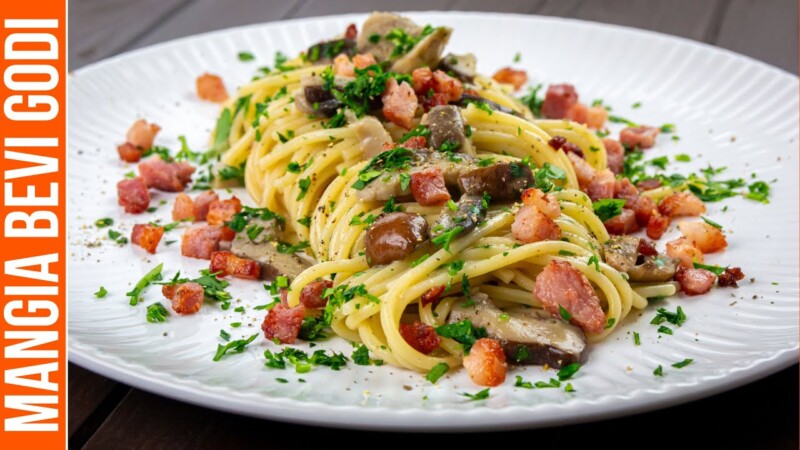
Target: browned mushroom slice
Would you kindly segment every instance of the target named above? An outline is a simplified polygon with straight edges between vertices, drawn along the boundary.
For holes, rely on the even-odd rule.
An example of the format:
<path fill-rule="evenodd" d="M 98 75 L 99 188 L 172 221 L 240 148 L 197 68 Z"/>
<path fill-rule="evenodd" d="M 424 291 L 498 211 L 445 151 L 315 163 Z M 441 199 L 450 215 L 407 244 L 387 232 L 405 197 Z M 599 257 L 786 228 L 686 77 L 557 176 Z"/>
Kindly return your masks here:
<path fill-rule="evenodd" d="M 476 57 L 471 53 L 466 53 L 468 54 L 460 55 L 448 54 L 443 57 L 438 67 L 441 70 L 449 74 L 451 74 L 462 81 L 471 83 L 476 75 Z"/>
<path fill-rule="evenodd" d="M 517 308 L 503 311 L 496 307 L 486 294 L 477 292 L 472 295 L 472 304 L 455 304 L 448 319 L 451 324 L 468 318 L 475 327 L 485 327 L 489 337 L 498 340 L 501 344 L 508 360 L 517 364 L 548 365 L 555 368 L 585 361 L 587 346 L 584 333 L 580 328 L 553 317 L 543 310 Z"/>
<path fill-rule="evenodd" d="M 459 107 L 450 105 L 440 105 L 432 108 L 428 113 L 427 120 L 430 131 L 430 144 L 435 150 L 471 153 L 469 150 L 470 145 L 465 133 L 465 125 Z"/>
<path fill-rule="evenodd" d="M 619 271 L 626 273 L 631 281 L 640 282 L 662 282 L 671 280 L 676 272 L 678 264 L 674 258 L 662 255 L 643 255 L 639 252 L 640 238 L 631 236 L 613 236 L 604 245 L 605 262 Z"/>
<path fill-rule="evenodd" d="M 503 162 L 484 167 L 476 168 L 462 175 L 459 179 L 459 186 L 463 194 L 472 195 L 481 195 L 485 192 L 491 197 L 492 201 L 511 201 L 519 199 L 523 190 L 533 185 L 534 179 L 530 167 L 523 163 L 511 163 Z"/>
<path fill-rule="evenodd" d="M 427 240 L 428 226 L 426 221 L 421 215 L 402 212 L 395 212 L 379 216 L 367 229 L 365 239 L 365 253 L 370 266 L 387 264 L 397 260 L 401 260 L 410 255 L 419 244 Z"/>

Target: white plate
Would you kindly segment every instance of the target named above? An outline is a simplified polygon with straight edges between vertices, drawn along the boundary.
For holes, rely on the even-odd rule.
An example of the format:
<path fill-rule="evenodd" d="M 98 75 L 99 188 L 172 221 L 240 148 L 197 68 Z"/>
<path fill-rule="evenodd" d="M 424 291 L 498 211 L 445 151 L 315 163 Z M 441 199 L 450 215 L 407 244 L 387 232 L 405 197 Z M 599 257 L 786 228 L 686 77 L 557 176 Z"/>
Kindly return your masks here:
<path fill-rule="evenodd" d="M 625 28 L 561 19 L 496 14 L 410 13 L 416 21 L 454 27 L 450 50 L 476 53 L 483 74 L 509 64 L 518 50 L 533 82 L 572 82 L 586 102 L 602 97 L 617 113 L 648 124 L 676 123 L 679 143 L 662 137 L 650 156 L 691 153 L 692 163 L 672 163 L 670 168 L 687 173 L 710 164 L 730 167 L 723 176 L 775 180 L 769 206 L 737 198 L 710 205 L 708 215 L 729 230 L 729 250 L 707 258 L 711 263 L 741 265 L 748 278 L 739 289 L 717 289 L 699 298 L 672 298 L 662 304 L 671 309 L 682 304 L 689 320 L 671 336 L 660 336 L 649 322 L 656 307 L 650 306 L 637 321 L 627 321 L 613 337 L 591 349 L 589 360 L 574 379 L 575 394 L 558 389 L 514 389 L 514 374 L 536 382 L 554 375 L 537 367 L 513 370 L 503 387 L 494 388 L 488 401 L 470 402 L 459 393 L 478 391 L 462 371 L 432 385 L 416 374 L 398 368 L 350 366 L 336 373 L 322 367 L 304 375 L 264 368 L 263 350 L 276 347 L 260 337 L 243 353 L 212 362 L 221 327 L 240 337 L 259 332 L 263 313 L 251 308 L 267 301 L 259 285 L 234 281 L 232 290 L 248 310 L 244 314 L 208 305 L 197 316 L 178 318 L 173 314 L 165 325 L 145 322 L 145 306 L 161 299 L 157 289 L 150 289 L 141 305 L 130 307 L 124 294 L 148 269 L 163 261 L 167 277 L 178 271 L 193 274 L 208 263 L 179 256 L 177 245 L 161 247 L 153 257 L 134 247 L 113 245 L 92 223 L 100 217 L 114 217 L 116 229 L 128 233 L 135 222 L 151 219 L 122 214 L 116 203 L 115 184 L 130 168 L 118 161 L 115 148 L 134 119 L 143 117 L 164 127 L 156 143 L 178 148 L 177 135 L 185 134 L 193 148 L 203 148 L 218 108 L 195 99 L 194 78 L 206 70 L 223 76 L 229 88 L 247 81 L 259 65 L 271 65 L 275 50 L 292 55 L 319 40 L 341 32 L 349 22 L 362 23 L 364 15 L 308 19 L 239 28 L 183 39 L 122 55 L 77 71 L 69 83 L 69 360 L 119 381 L 173 398 L 235 413 L 302 423 L 373 429 L 471 430 L 545 426 L 619 416 L 671 405 L 714 394 L 768 375 L 798 360 L 798 212 L 797 195 L 798 78 L 742 56 L 686 40 Z M 168 220 L 172 196 L 157 193 L 153 204 L 168 200 L 154 215 Z M 236 57 L 240 50 L 254 51 L 258 61 L 244 64 Z M 690 357 L 696 362 L 680 371 L 669 365 Z M 350 355 L 350 345 L 338 339 L 329 345 Z M 101 284 L 111 292 L 104 300 L 92 296 Z M 632 344 L 632 331 L 641 333 L 642 346 Z M 651 374 L 659 363 L 665 367 L 663 378 Z M 233 331 L 227 324 L 237 321 L 245 324 Z M 179 240 L 178 229 L 163 240 Z M 287 385 L 276 382 L 276 376 L 291 380 Z"/>

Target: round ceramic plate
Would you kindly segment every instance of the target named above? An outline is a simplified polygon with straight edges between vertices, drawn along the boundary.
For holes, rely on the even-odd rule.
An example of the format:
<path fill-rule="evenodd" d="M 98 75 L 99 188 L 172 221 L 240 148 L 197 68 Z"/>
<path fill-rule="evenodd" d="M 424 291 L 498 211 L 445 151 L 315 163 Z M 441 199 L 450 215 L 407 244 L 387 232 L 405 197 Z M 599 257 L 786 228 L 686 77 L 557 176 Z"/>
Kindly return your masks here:
<path fill-rule="evenodd" d="M 259 335 L 264 312 L 253 307 L 269 302 L 261 284 L 231 281 L 235 301 L 226 312 L 211 303 L 193 317 L 170 316 L 166 323 L 152 324 L 145 320 L 146 306 L 162 299 L 158 288 L 151 288 L 138 306 L 129 306 L 125 293 L 152 267 L 163 261 L 165 278 L 179 271 L 194 276 L 208 262 L 179 256 L 180 228 L 166 234 L 155 256 L 131 245 L 117 246 L 93 222 L 100 217 L 113 217 L 113 229 L 128 235 L 133 224 L 158 218 L 169 222 L 172 196 L 158 192 L 152 203 L 158 210 L 144 216 L 125 215 L 116 204 L 115 183 L 134 168 L 119 162 L 115 148 L 135 118 L 145 118 L 163 127 L 155 143 L 177 149 L 179 135 L 185 135 L 192 149 L 204 148 L 218 111 L 215 105 L 197 100 L 194 79 L 205 70 L 222 76 L 229 88 L 247 82 L 261 65 L 272 65 L 276 50 L 292 56 L 311 44 L 341 32 L 349 23 L 363 23 L 364 15 L 306 19 L 240 28 L 191 37 L 118 56 L 74 72 L 69 82 L 69 358 L 73 362 L 130 385 L 184 401 L 241 414 L 302 423 L 367 429 L 474 430 L 545 426 L 606 418 L 659 408 L 718 393 L 768 375 L 797 361 L 798 345 L 798 155 L 798 77 L 733 53 L 682 39 L 625 28 L 561 19 L 496 14 L 410 13 L 417 22 L 454 27 L 450 51 L 476 53 L 480 71 L 489 74 L 511 63 L 518 52 L 532 83 L 568 82 L 576 85 L 584 102 L 601 99 L 618 115 L 655 125 L 674 123 L 677 140 L 663 134 L 648 157 L 669 156 L 669 170 L 687 173 L 710 166 L 728 168 L 718 177 L 766 180 L 771 189 L 769 205 L 737 197 L 709 205 L 708 216 L 725 227 L 730 245 L 725 252 L 708 256 L 707 263 L 741 266 L 747 276 L 738 289 L 715 289 L 701 298 L 672 297 L 631 316 L 613 336 L 591 348 L 588 362 L 571 381 L 575 392 L 552 388 L 525 389 L 514 386 L 515 374 L 530 382 L 546 381 L 555 374 L 538 367 L 512 368 L 504 385 L 492 389 L 488 400 L 472 401 L 461 394 L 479 391 L 462 371 L 444 377 L 434 386 L 416 373 L 388 366 L 348 366 L 336 372 L 321 366 L 306 374 L 266 368 L 263 351 L 277 347 Z M 650 322 L 658 306 L 674 310 L 680 304 L 689 318 L 670 335 L 660 334 Z M 259 334 L 244 352 L 212 362 L 222 328 L 236 339 Z M 353 347 L 338 338 L 318 345 L 351 354 Z M 253 51 L 257 61 L 239 62 L 238 51 Z M 691 163 L 674 162 L 674 154 L 691 154 Z M 688 358 L 695 362 L 680 370 L 670 365 Z M 100 300 L 93 295 L 102 284 L 110 293 Z M 663 377 L 652 374 L 658 365 L 664 366 Z M 641 345 L 634 345 L 633 332 L 640 334 Z"/>

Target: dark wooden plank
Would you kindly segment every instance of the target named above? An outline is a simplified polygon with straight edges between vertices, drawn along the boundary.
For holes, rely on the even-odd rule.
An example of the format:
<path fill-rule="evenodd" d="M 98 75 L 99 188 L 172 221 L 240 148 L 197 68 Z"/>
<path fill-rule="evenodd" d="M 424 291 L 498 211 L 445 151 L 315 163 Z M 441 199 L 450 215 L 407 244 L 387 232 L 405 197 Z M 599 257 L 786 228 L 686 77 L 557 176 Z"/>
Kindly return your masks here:
<path fill-rule="evenodd" d="M 736 51 L 774 65 L 795 74 L 798 74 L 798 2 L 794 0 L 732 0 L 723 17 L 719 33 L 712 42 L 716 45 Z"/>
<path fill-rule="evenodd" d="M 118 448 L 122 445 L 127 449 L 193 450 L 248 449 L 292 450 L 326 446 L 330 443 L 339 444 L 354 443 L 355 448 L 363 448 L 367 445 L 381 447 L 380 442 L 391 442 L 393 448 L 419 448 L 422 441 L 424 448 L 464 447 L 463 435 L 447 434 L 421 436 L 410 433 L 380 433 L 358 431 L 357 436 L 358 442 L 352 442 L 356 435 L 351 431 L 307 427 L 237 416 L 166 399 L 135 389 L 110 416 L 106 422 L 85 446 L 85 450 L 104 450 Z M 521 438 L 535 441 L 537 449 L 545 450 L 551 448 L 559 433 L 556 429 L 507 433 L 499 437 L 514 439 Z M 485 433 L 469 435 L 469 448 L 487 448 L 497 443 L 498 435 Z"/>
<path fill-rule="evenodd" d="M 450 9 L 454 10 L 495 12 L 510 13 L 529 14 L 535 12 L 544 2 L 544 0 L 509 0 L 493 2 L 482 0 L 457 0 L 452 5 Z"/>
<path fill-rule="evenodd" d="M 359 13 L 376 11 L 392 11 L 396 10 L 409 11 L 444 10 L 448 10 L 455 0 L 409 0 L 401 2 L 394 0 L 353 0 L 341 1 L 319 0 L 306 0 L 292 17 L 306 17 L 354 13 Z"/>
<path fill-rule="evenodd" d="M 73 364 L 68 365 L 68 425 L 69 437 L 72 438 L 75 433 L 89 418 L 108 397 L 115 388 L 122 385 L 112 380 L 96 374 Z"/>
<path fill-rule="evenodd" d="M 277 2 L 265 2 L 261 0 L 240 0 L 230 1 L 208 0 L 196 0 L 176 14 L 159 24 L 133 43 L 131 47 L 141 47 L 181 37 L 224 28 L 278 20 L 288 17 L 300 6 L 301 0 L 288 0 Z"/>
<path fill-rule="evenodd" d="M 549 0 L 535 13 L 545 15 L 552 15 L 641 28 L 699 40 L 703 40 L 722 4 L 722 0 L 679 0 L 663 1 L 641 0 L 616 0 L 594 1 L 574 0 L 568 1 Z"/>
<path fill-rule="evenodd" d="M 70 71 L 87 64 L 120 52 L 130 43 L 160 21 L 174 13 L 191 0 L 82 0 L 69 3 L 68 19 L 70 24 L 68 54 Z"/>
<path fill-rule="evenodd" d="M 411 433 L 388 433 L 357 432 L 361 443 L 387 441 L 400 448 L 417 448 L 423 441 L 426 448 L 453 447 L 487 448 L 505 442 L 535 442 L 538 449 L 557 448 L 591 448 L 604 440 L 608 430 L 624 430 L 625 442 L 649 442 L 657 447 L 659 442 L 672 446 L 691 441 L 691 448 L 752 448 L 769 449 L 798 448 L 798 366 L 794 367 L 742 388 L 684 406 L 624 418 L 558 428 L 517 432 L 450 435 L 419 435 Z M 194 406 L 134 390 L 109 417 L 84 448 L 88 450 L 118 448 L 123 442 L 126 449 L 215 449 L 225 448 L 248 449 L 252 448 L 287 449 L 305 448 L 319 445 L 316 437 L 323 437 L 326 442 L 351 442 L 353 432 L 292 425 L 237 416 Z M 752 430 L 757 423 L 758 432 L 737 432 L 732 430 Z"/>

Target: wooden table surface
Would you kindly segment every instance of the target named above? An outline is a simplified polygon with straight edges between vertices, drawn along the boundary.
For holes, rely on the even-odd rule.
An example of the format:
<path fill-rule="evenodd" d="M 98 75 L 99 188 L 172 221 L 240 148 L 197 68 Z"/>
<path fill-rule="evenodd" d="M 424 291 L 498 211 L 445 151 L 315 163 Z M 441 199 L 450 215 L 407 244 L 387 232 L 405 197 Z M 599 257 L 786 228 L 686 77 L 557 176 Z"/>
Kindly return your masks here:
<path fill-rule="evenodd" d="M 652 448 L 680 446 L 722 448 L 797 449 L 798 441 L 798 365 L 744 387 L 700 401 L 655 412 L 588 424 L 518 432 L 450 435 L 383 434 L 358 431 L 359 441 L 352 440 L 353 432 L 300 426 L 243 417 L 185 404 L 138 390 L 70 364 L 69 369 L 69 447 L 93 449 L 135 448 L 148 449 L 216 449 L 235 448 L 294 449 L 325 445 L 330 437 L 336 443 L 382 445 L 371 438 L 389 438 L 394 442 L 412 445 L 460 447 L 487 444 L 524 435 L 525 441 L 540 449 L 606 444 Z M 796 74 L 798 70 L 798 2 L 794 0 L 447 0 L 390 1 L 386 0 L 73 0 L 69 2 L 69 68 L 74 69 L 121 52 L 196 33 L 235 26 L 294 18 L 379 10 L 477 10 L 559 16 L 643 28 L 693 39 L 739 52 Z"/>

